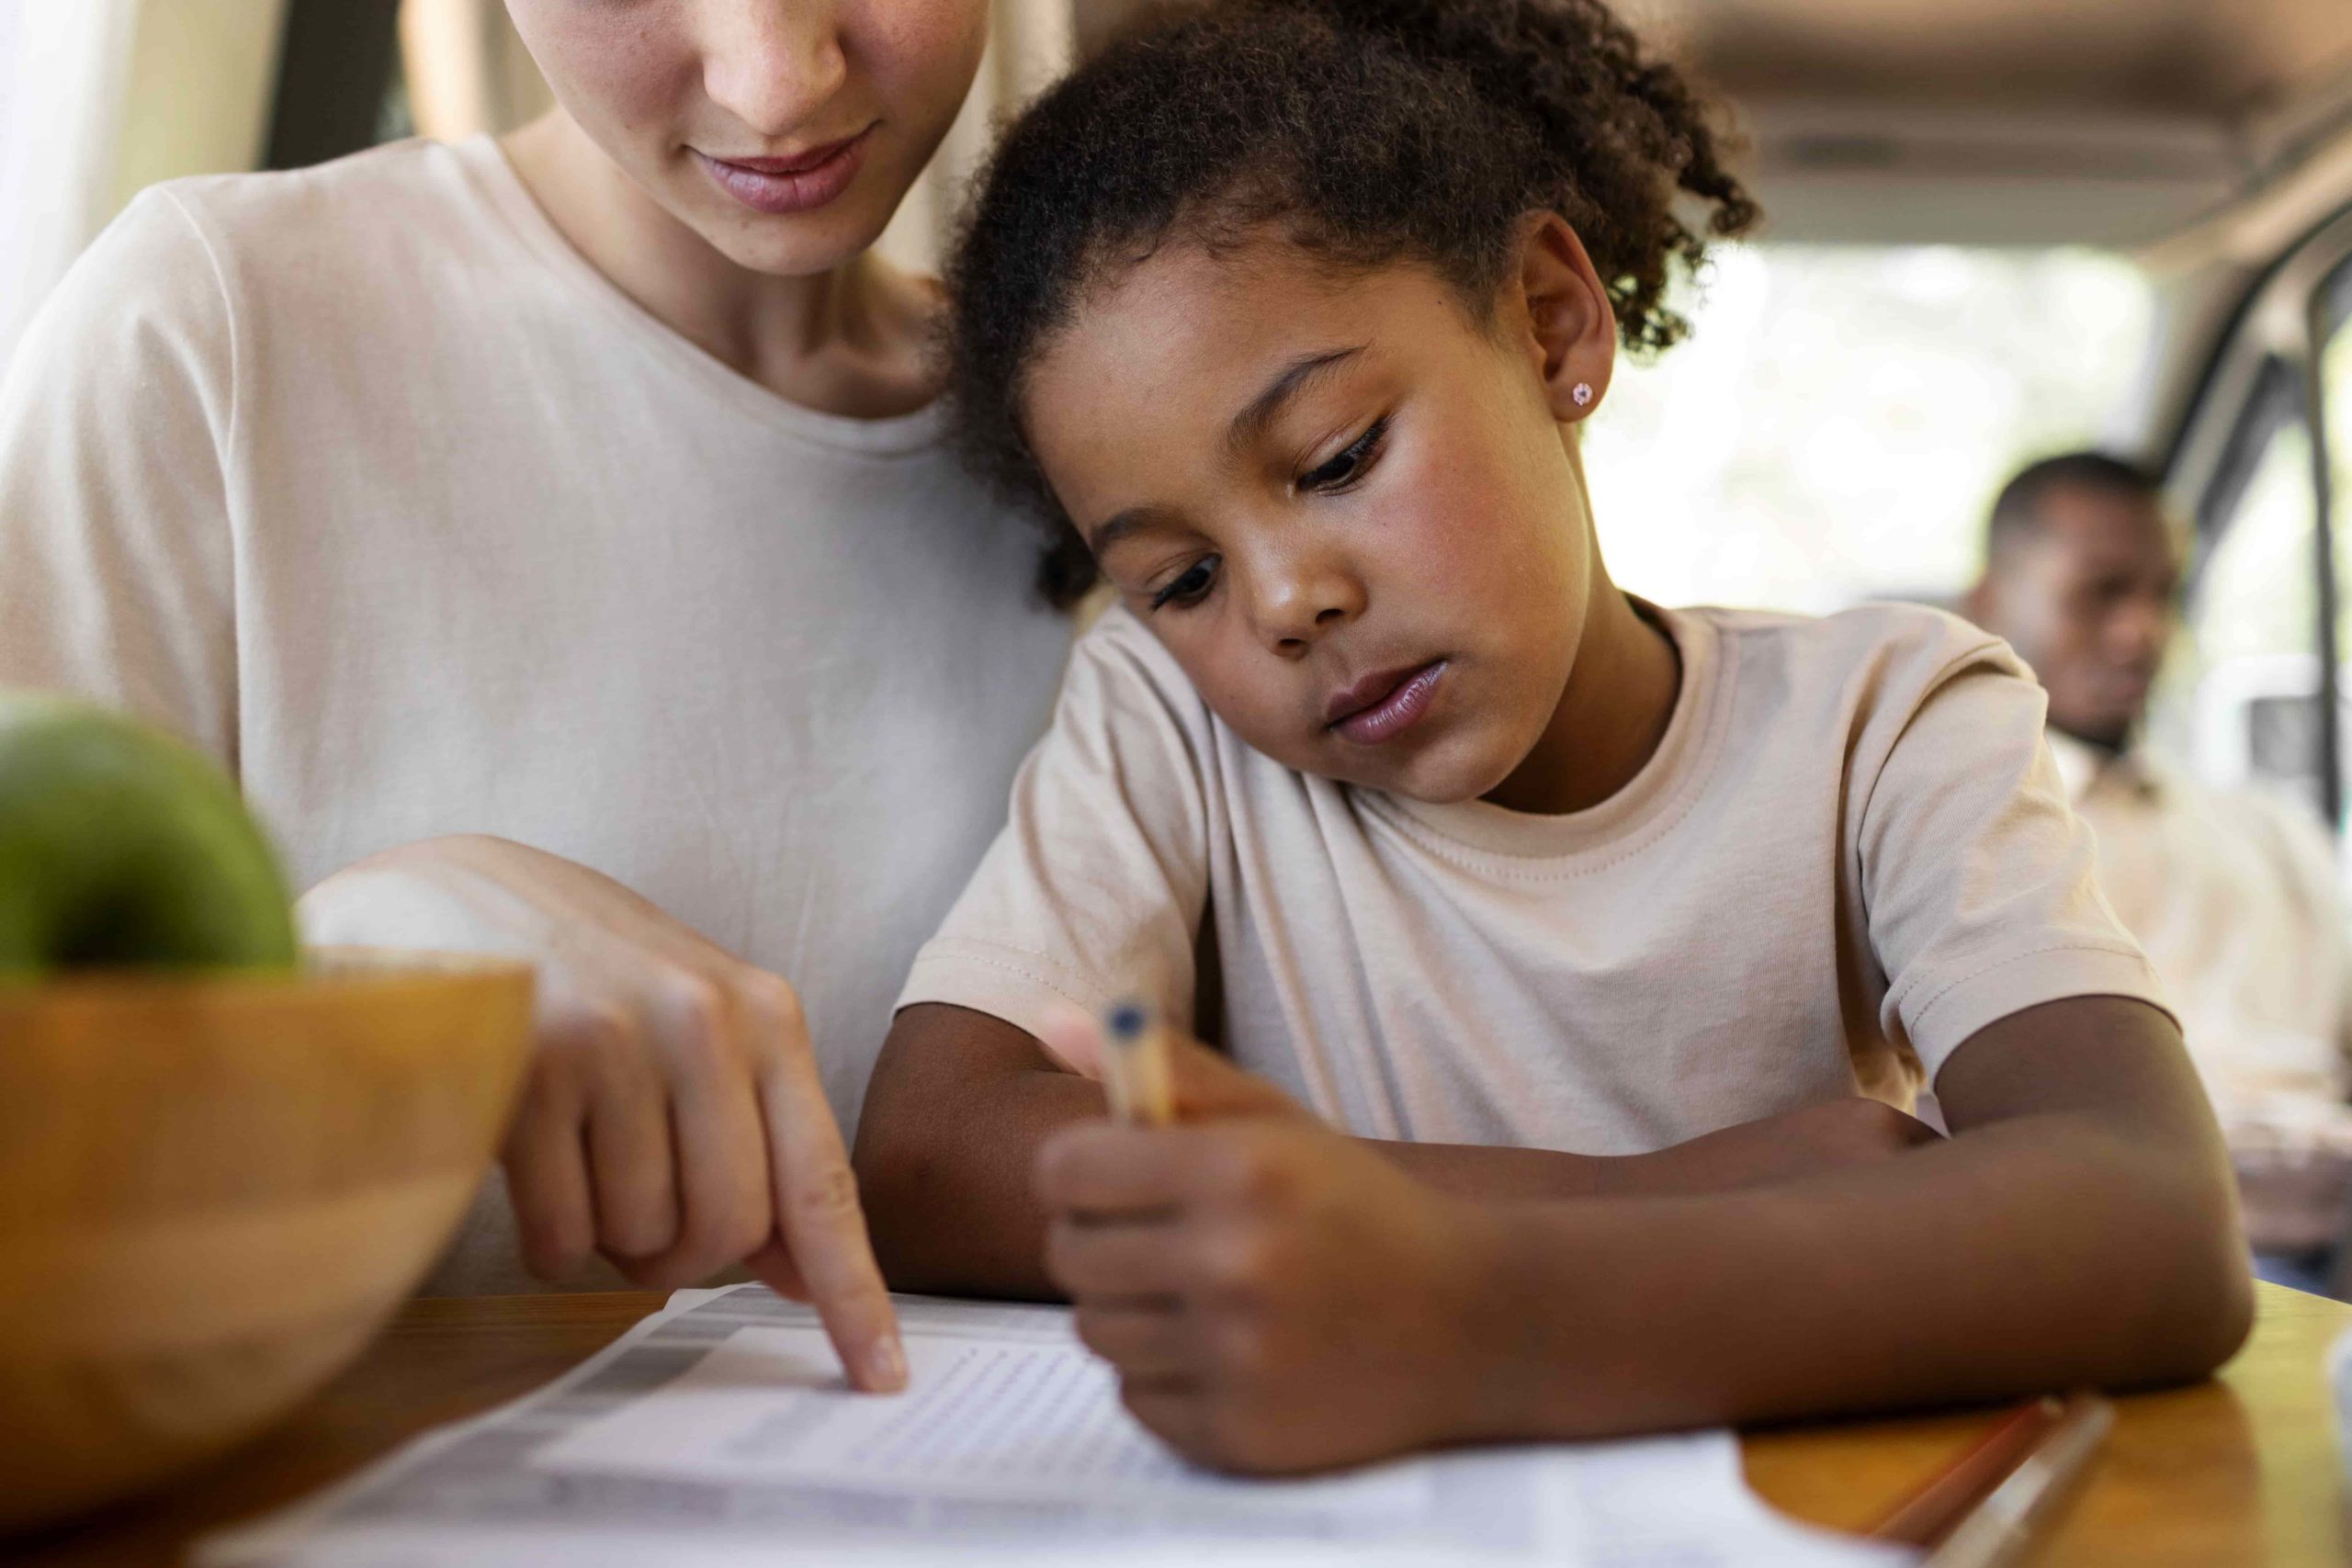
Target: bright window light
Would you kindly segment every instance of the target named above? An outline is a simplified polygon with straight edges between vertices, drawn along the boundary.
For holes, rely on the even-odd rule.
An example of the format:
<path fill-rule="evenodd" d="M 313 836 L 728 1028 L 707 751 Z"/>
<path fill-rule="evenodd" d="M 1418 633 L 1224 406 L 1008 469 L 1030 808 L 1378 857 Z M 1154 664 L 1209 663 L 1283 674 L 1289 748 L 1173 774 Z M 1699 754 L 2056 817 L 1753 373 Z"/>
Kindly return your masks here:
<path fill-rule="evenodd" d="M 2148 349 L 2155 308 L 2151 286 L 2129 262 L 2096 252 L 1745 246 L 1724 248 L 1696 293 L 1691 337 L 1651 366 L 1624 361 L 1585 447 L 1604 554 L 1619 585 L 1664 604 L 1717 604 L 1825 613 L 1871 597 L 1952 597 L 1979 566 L 1984 516 L 2001 483 L 2028 459 L 2097 440 L 2132 392 Z"/>

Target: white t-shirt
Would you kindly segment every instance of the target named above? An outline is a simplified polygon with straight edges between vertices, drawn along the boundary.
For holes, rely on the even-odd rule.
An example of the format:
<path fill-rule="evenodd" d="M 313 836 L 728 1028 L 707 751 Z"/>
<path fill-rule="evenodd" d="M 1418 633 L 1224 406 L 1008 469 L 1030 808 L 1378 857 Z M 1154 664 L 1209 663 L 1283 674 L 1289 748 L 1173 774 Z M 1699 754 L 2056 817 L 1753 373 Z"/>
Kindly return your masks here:
<path fill-rule="evenodd" d="M 1713 610 L 1655 613 L 1679 650 L 1683 679 L 1665 738 L 1636 778 L 1600 807 L 1563 817 L 1521 815 L 1479 802 L 1439 807 L 1298 773 L 1255 753 L 1211 714 L 1138 620 L 1118 610 L 1080 641 L 1055 723 L 1016 783 L 1011 823 L 912 973 L 899 1003 L 944 1002 L 981 1010 L 1034 1032 L 1056 999 L 1099 1010 L 1121 992 L 1140 991 L 1350 1132 L 1382 1138 L 1634 1154 L 1829 1099 L 1864 1093 L 1906 1107 L 1964 1040 L 2007 1014 L 2058 998 L 2096 993 L 2158 999 L 2155 977 L 2095 886 L 2088 834 L 2069 811 L 2041 734 L 2045 699 L 2003 644 L 1936 611 L 1880 605 L 1821 620 Z"/>
<path fill-rule="evenodd" d="M 958 470 L 939 411 L 860 422 L 797 408 L 722 366 L 636 306 L 564 242 L 487 138 L 456 145 L 408 142 L 300 173 L 185 180 L 143 194 L 74 268 L 19 345 L 0 391 L 0 683 L 64 688 L 119 702 L 189 735 L 232 767 L 304 886 L 375 851 L 441 833 L 496 833 L 591 865 L 801 990 L 835 1111 L 851 1125 L 904 971 L 1000 826 L 1005 789 L 1048 716 L 1071 630 L 1031 592 L 1036 535 Z"/>

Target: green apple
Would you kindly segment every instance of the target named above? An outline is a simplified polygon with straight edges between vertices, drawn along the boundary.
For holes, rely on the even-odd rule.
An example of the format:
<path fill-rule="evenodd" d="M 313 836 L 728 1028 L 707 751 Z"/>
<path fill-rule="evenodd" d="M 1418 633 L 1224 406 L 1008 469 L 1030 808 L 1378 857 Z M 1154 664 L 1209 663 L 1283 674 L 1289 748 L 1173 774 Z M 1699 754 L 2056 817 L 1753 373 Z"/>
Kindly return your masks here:
<path fill-rule="evenodd" d="M 87 704 L 56 696 L 0 691 L 0 981 L 35 978 L 55 970 L 95 967 L 290 968 L 299 956 L 289 891 L 276 855 L 225 773 L 206 756 L 155 728 Z"/>

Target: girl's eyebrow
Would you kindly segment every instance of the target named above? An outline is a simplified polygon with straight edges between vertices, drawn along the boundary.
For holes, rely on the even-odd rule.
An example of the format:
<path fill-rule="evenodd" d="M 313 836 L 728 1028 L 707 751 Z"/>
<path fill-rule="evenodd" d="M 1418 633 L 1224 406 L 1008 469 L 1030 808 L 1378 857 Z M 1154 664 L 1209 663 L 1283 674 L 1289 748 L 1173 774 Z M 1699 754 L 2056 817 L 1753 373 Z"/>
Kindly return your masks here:
<path fill-rule="evenodd" d="M 1275 419 L 1284 405 L 1320 377 L 1367 350 L 1368 344 L 1353 347 L 1309 354 L 1289 363 L 1233 420 L 1227 436 L 1227 451 L 1238 453 L 1256 442 Z"/>
<path fill-rule="evenodd" d="M 1285 404 L 1325 374 L 1367 351 L 1369 344 L 1352 347 L 1311 353 L 1291 361 L 1233 420 L 1227 436 L 1227 450 L 1238 453 L 1254 443 L 1272 423 Z M 1084 534 L 1091 552 L 1100 558 L 1113 544 L 1166 519 L 1162 510 L 1148 505 L 1129 508 Z"/>
<path fill-rule="evenodd" d="M 1168 514 L 1159 507 L 1142 505 L 1126 509 L 1086 534 L 1087 543 L 1091 552 L 1100 558 L 1114 545 L 1133 535 L 1167 521 Z"/>

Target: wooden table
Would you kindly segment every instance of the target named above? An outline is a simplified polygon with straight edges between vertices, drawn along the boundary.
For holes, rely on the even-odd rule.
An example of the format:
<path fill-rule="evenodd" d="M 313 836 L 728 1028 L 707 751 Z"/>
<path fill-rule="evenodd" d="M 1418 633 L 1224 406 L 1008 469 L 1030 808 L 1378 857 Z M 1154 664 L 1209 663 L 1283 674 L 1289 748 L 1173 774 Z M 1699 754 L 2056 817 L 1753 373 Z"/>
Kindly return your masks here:
<path fill-rule="evenodd" d="M 2120 1400 L 2119 1427 L 2041 1564 L 2278 1564 L 2287 1568 L 2352 1562 L 2321 1359 L 2328 1342 L 2352 1325 L 2352 1307 L 2264 1285 L 2255 1337 L 2218 1380 L 2190 1389 Z M 172 1563 L 192 1536 L 282 1504 L 336 1479 L 431 1426 L 483 1410 L 550 1381 L 662 1303 L 658 1293 L 616 1293 L 420 1301 L 409 1304 L 373 1350 L 278 1431 L 158 1496 L 107 1511 L 80 1526 L 0 1546 L 0 1561 L 28 1568 Z M 1744 1442 L 1750 1483 L 1767 1500 L 1797 1517 L 1837 1529 L 1862 1529 L 1946 1462 L 1990 1417 L 1979 1414 L 1810 1427 L 1751 1435 Z"/>
<path fill-rule="evenodd" d="M 2120 1399 L 2117 1422 L 2082 1493 L 2037 1564 L 2127 1564 L 2136 1568 L 2185 1564 L 2343 1565 L 2352 1560 L 2330 1401 L 2322 1375 L 2325 1348 L 2352 1325 L 2352 1306 L 2260 1283 L 2256 1333 L 2217 1379 L 2188 1389 Z M 1865 1529 L 1990 1423 L 1983 1415 L 1828 1426 L 1749 1436 L 1743 1441 L 1748 1479 L 1765 1500 L 1798 1517 L 1836 1529 Z"/>

